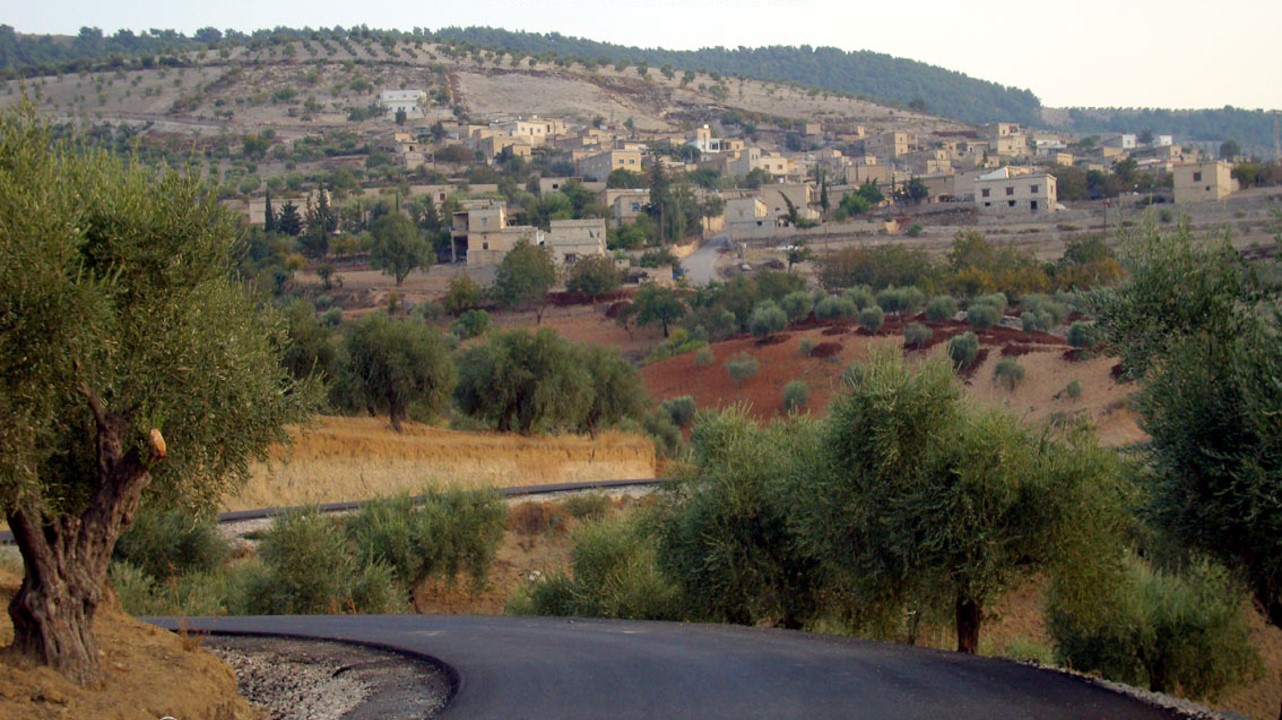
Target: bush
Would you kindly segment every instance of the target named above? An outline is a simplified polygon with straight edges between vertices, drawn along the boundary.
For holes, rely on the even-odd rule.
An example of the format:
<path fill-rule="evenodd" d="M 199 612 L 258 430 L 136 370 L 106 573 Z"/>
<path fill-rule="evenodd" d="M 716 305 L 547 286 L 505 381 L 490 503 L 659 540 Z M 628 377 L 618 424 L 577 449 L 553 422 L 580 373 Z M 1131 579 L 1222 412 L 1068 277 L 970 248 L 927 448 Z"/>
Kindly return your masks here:
<path fill-rule="evenodd" d="M 786 314 L 789 321 L 798 321 L 803 320 L 809 315 L 813 308 L 813 302 L 810 294 L 804 291 L 795 291 L 783 297 L 778 303 L 780 307 Z"/>
<path fill-rule="evenodd" d="M 924 229 L 922 225 L 918 223 L 915 223 L 908 229 L 907 234 L 910 237 L 917 237 L 921 235 Z"/>
<path fill-rule="evenodd" d="M 1031 294 L 1023 297 L 1020 304 L 1021 308 L 1025 311 L 1033 314 L 1037 321 L 1037 330 L 1047 331 L 1063 322 L 1069 311 L 1068 307 L 1064 304 L 1045 295 Z"/>
<path fill-rule="evenodd" d="M 974 363 L 978 356 L 979 344 L 977 336 L 971 332 L 967 332 L 950 339 L 947 346 L 947 354 L 957 368 L 968 368 Z"/>
<path fill-rule="evenodd" d="M 1103 331 L 1094 322 L 1078 321 L 1071 324 L 1068 334 L 1068 341 L 1071 346 L 1088 350 L 1094 350 L 1103 340 Z"/>
<path fill-rule="evenodd" d="M 473 309 L 465 312 L 450 325 L 450 332 L 461 340 L 464 340 L 482 335 L 490 328 L 490 318 L 487 310 Z"/>
<path fill-rule="evenodd" d="M 343 312 L 341 308 L 333 307 L 323 313 L 320 317 L 320 324 L 325 327 L 330 328 L 335 328 L 340 325 L 343 317 Z"/>
<path fill-rule="evenodd" d="M 694 361 L 697 366 L 704 367 L 711 365 L 714 361 L 714 355 L 710 347 L 704 345 L 696 350 L 694 357 Z"/>
<path fill-rule="evenodd" d="M 915 314 L 924 302 L 924 294 L 914 286 L 900 288 L 887 288 L 876 295 L 877 305 L 885 312 L 898 315 L 905 314 L 909 315 Z"/>
<path fill-rule="evenodd" d="M 132 525 L 119 537 L 113 555 L 113 560 L 128 563 L 159 580 L 192 572 L 216 570 L 226 559 L 230 551 L 229 543 L 221 534 L 213 520 L 197 518 L 180 511 L 143 510 L 138 512 Z"/>
<path fill-rule="evenodd" d="M 683 327 L 673 330 L 670 336 L 659 344 L 648 358 L 646 362 L 652 362 L 663 359 L 678 356 L 707 346 L 707 342 L 693 335 Z"/>
<path fill-rule="evenodd" d="M 346 522 L 346 531 L 363 566 L 367 567 L 377 563 L 386 565 L 405 593 L 410 593 L 428 577 L 442 577 L 452 583 L 465 569 L 477 587 L 484 582 L 503 536 L 507 517 L 507 507 L 496 494 L 452 490 L 443 492 L 432 492 L 422 497 L 417 507 L 408 496 L 368 502 Z"/>
<path fill-rule="evenodd" d="M 874 305 L 863 309 L 859 312 L 858 321 L 860 325 L 871 333 L 875 334 L 879 331 L 884 322 L 884 313 L 880 307 Z"/>
<path fill-rule="evenodd" d="M 680 428 L 686 427 L 694 418 L 696 411 L 696 405 L 693 396 L 688 395 L 670 399 L 661 403 L 660 407 L 662 411 L 668 415 L 674 425 Z"/>
<path fill-rule="evenodd" d="M 928 320 L 932 322 L 939 323 L 949 321 L 956 315 L 958 308 L 956 300 L 950 296 L 936 296 L 927 304 L 925 312 Z"/>
<path fill-rule="evenodd" d="M 520 589 L 504 609 L 510 614 L 576 616 L 624 619 L 665 620 L 680 618 L 677 590 L 658 568 L 656 541 L 646 530 L 643 516 L 638 515 L 625 519 L 599 522 L 584 526 L 574 533 L 570 573 L 553 575 Z"/>
<path fill-rule="evenodd" d="M 1000 359 L 994 369 L 993 378 L 994 383 L 999 383 L 1004 385 L 1009 390 L 1013 391 L 1018 384 L 1022 381 L 1025 375 L 1025 370 L 1013 356 Z"/>
<path fill-rule="evenodd" d="M 756 375 L 759 369 L 758 361 L 745 353 L 740 353 L 739 355 L 726 361 L 724 365 L 728 373 L 734 382 L 739 386 Z"/>
<path fill-rule="evenodd" d="M 1080 381 L 1074 378 L 1066 387 L 1065 390 L 1066 395 L 1070 398 L 1075 399 L 1079 398 L 1082 394 L 1082 387 Z"/>
<path fill-rule="evenodd" d="M 933 330 L 925 325 L 918 323 L 912 323 L 904 327 L 903 333 L 906 346 L 917 348 L 925 347 L 929 343 L 933 336 Z"/>
<path fill-rule="evenodd" d="M 987 304 L 980 304 L 976 305 L 972 304 L 967 311 L 967 322 L 976 331 L 982 332 L 990 328 L 1000 320 L 1001 316 L 1001 312 L 994 306 Z"/>
<path fill-rule="evenodd" d="M 1138 561 L 1130 562 L 1123 586 L 1115 588 L 1117 596 L 1103 617 L 1085 619 L 1065 612 L 1053 602 L 1047 614 L 1060 661 L 1082 671 L 1101 673 L 1104 677 L 1162 692 L 1180 691 L 1191 698 L 1216 698 L 1222 690 L 1255 679 L 1260 673 L 1260 659 L 1249 642 L 1250 631 L 1243 617 L 1244 595 L 1222 568 L 1204 562 L 1191 565 L 1184 574 L 1152 570 Z"/>
<path fill-rule="evenodd" d="M 656 452 L 660 457 L 669 458 L 675 458 L 681 451 L 684 441 L 680 430 L 665 412 L 659 410 L 646 416 L 642 424 L 642 431 L 655 442 Z"/>
<path fill-rule="evenodd" d="M 350 594 L 357 568 L 341 529 L 332 519 L 319 515 L 314 509 L 277 515 L 258 549 L 266 571 L 249 590 L 248 604 L 251 612 L 258 614 L 323 614 L 334 613 L 349 605 Z"/>
<path fill-rule="evenodd" d="M 764 300 L 755 305 L 749 317 L 748 323 L 750 332 L 754 337 L 765 338 L 786 328 L 788 321 L 788 316 L 776 303 L 770 300 Z"/>
<path fill-rule="evenodd" d="M 606 494 L 599 492 L 591 492 L 589 493 L 578 493 L 567 496 L 561 504 L 566 513 L 573 518 L 581 520 L 600 520 L 606 516 L 611 506 L 611 500 Z"/>
<path fill-rule="evenodd" d="M 969 304 L 970 306 L 981 305 L 989 305 L 997 309 L 999 314 L 1004 313 L 1008 306 L 1008 300 L 1004 293 L 997 292 L 983 295 L 973 298 Z"/>
<path fill-rule="evenodd" d="M 1021 327 L 1025 333 L 1031 333 L 1039 329 L 1036 314 L 1026 311 L 1021 313 L 1020 317 Z"/>
<path fill-rule="evenodd" d="M 815 305 L 815 312 L 818 319 L 827 321 L 828 320 L 848 319 L 855 316 L 858 312 L 858 308 L 855 302 L 844 296 L 826 296 Z"/>
<path fill-rule="evenodd" d="M 800 354 L 804 357 L 809 357 L 813 351 L 815 346 L 815 343 L 813 339 L 808 337 L 803 337 L 798 344 Z"/>
<path fill-rule="evenodd" d="M 786 412 L 793 412 L 798 410 L 808 402 L 810 392 L 807 385 L 803 380 L 795 379 L 786 383 L 783 392 L 783 407 Z"/>
<path fill-rule="evenodd" d="M 877 304 L 876 297 L 871 289 L 867 286 L 862 285 L 846 289 L 841 296 L 853 302 L 857 310 L 862 310 L 866 308 Z"/>

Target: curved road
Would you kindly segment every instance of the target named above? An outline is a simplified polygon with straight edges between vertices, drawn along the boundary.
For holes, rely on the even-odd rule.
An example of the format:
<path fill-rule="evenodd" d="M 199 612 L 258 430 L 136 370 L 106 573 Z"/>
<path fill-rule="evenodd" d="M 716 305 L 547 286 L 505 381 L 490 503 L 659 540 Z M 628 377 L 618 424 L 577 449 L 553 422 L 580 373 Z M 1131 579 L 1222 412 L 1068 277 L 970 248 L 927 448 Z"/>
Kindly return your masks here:
<path fill-rule="evenodd" d="M 682 260 L 682 267 L 689 282 L 695 285 L 706 285 L 717 279 L 716 268 L 716 262 L 721 249 L 728 246 L 730 241 L 730 236 L 724 232 L 713 237 L 693 253 Z"/>
<path fill-rule="evenodd" d="M 195 618 L 183 620 L 185 628 L 232 634 L 266 634 L 356 642 L 436 658 L 456 671 L 457 691 L 442 715 L 446 719 L 572 718 L 705 718 L 883 718 L 935 720 L 961 718 L 1054 720 L 1060 718 L 1168 718 L 1181 717 L 1061 673 L 1038 670 L 1015 663 L 881 643 L 785 631 L 714 625 L 542 618 L 401 615 L 397 616 L 304 616 Z M 174 627 L 174 620 L 157 620 L 158 624 Z"/>

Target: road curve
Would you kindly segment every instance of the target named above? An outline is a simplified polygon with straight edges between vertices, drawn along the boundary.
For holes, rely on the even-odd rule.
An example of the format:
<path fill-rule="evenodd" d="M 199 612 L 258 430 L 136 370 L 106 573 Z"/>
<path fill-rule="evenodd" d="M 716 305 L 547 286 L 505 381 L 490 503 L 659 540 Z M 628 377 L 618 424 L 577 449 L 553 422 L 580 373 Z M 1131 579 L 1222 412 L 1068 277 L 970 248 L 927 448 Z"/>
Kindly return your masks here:
<path fill-rule="evenodd" d="M 716 272 L 716 262 L 721 249 L 728 246 L 730 239 L 728 234 L 722 233 L 711 238 L 693 253 L 685 258 L 681 262 L 684 273 L 690 283 L 697 286 L 707 285 L 718 278 Z"/>
<path fill-rule="evenodd" d="M 262 634 L 356 642 L 435 658 L 455 670 L 458 688 L 441 717 L 449 719 L 574 718 L 690 718 L 805 718 L 952 719 L 1167 718 L 1182 717 L 1065 674 L 1040 670 L 1010 662 L 889 644 L 795 632 L 716 625 L 544 618 L 400 615 L 396 616 L 310 616 L 187 618 L 184 628 L 231 634 Z M 173 629 L 173 619 L 153 620 Z"/>

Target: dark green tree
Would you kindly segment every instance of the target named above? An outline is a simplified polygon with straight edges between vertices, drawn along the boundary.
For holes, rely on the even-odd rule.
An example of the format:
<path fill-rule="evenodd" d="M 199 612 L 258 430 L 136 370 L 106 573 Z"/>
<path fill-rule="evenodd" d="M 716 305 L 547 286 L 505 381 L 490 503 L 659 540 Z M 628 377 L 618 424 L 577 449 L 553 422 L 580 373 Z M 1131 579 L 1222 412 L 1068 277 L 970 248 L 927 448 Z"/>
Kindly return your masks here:
<path fill-rule="evenodd" d="M 392 429 L 400 433 L 412 405 L 422 417 L 433 418 L 446 406 L 454 386 L 456 373 L 445 341 L 438 331 L 414 321 L 390 318 L 381 313 L 375 313 L 358 323 L 346 340 L 346 350 L 350 373 L 356 380 L 368 408 L 387 410 Z"/>
<path fill-rule="evenodd" d="M 593 397 L 592 379 L 571 346 L 554 332 L 544 329 L 534 333 L 516 330 L 495 334 L 487 344 L 468 348 L 458 360 L 459 376 L 455 399 L 461 411 L 488 423 L 499 431 L 528 435 L 538 431 L 553 431 L 580 426 Z"/>
<path fill-rule="evenodd" d="M 303 229 L 303 222 L 296 205 L 290 201 L 286 201 L 282 206 L 278 216 L 276 228 L 278 232 L 294 237 L 300 235 Z"/>
<path fill-rule="evenodd" d="M 536 324 L 540 323 L 546 304 L 546 295 L 557 282 L 557 270 L 549 248 L 530 244 L 526 239 L 517 241 L 499 265 L 491 290 L 494 299 L 503 307 L 511 309 L 534 309 L 536 313 Z"/>
<path fill-rule="evenodd" d="M 108 561 L 120 532 L 130 524 L 145 490 L 152 503 L 213 508 L 222 494 L 247 480 L 250 459 L 264 458 L 271 443 L 286 440 L 285 424 L 301 421 L 319 398 L 319 387 L 295 383 L 280 363 L 281 350 L 289 344 L 282 325 L 231 279 L 242 250 L 233 222 L 218 206 L 215 192 L 194 177 L 172 169 L 162 172 L 54 141 L 29 107 L 0 115 L 0 268 L 0 420 L 0 505 L 23 559 L 24 582 L 9 604 L 15 654 L 48 666 L 80 685 L 95 685 L 104 678 L 92 624 L 104 591 Z"/>
<path fill-rule="evenodd" d="M 617 291 L 622 283 L 622 274 L 613 258 L 608 256 L 589 256 L 578 261 L 571 267 L 567 290 L 587 296 L 595 303 L 598 296 L 610 294 Z"/>
<path fill-rule="evenodd" d="M 393 276 L 397 287 L 401 286 L 408 274 L 414 270 L 430 264 L 431 247 L 413 222 L 402 213 L 394 212 L 380 218 L 372 225 L 371 232 L 373 239 L 369 253 L 370 267 Z"/>
<path fill-rule="evenodd" d="M 668 338 L 670 324 L 678 320 L 685 314 L 686 308 L 681 299 L 672 288 L 650 284 L 642 287 L 635 294 L 633 302 L 637 325 L 661 324 L 664 338 Z"/>
<path fill-rule="evenodd" d="M 277 218 L 272 205 L 270 188 L 265 195 L 264 216 L 264 231 L 268 233 L 272 233 L 277 231 Z"/>

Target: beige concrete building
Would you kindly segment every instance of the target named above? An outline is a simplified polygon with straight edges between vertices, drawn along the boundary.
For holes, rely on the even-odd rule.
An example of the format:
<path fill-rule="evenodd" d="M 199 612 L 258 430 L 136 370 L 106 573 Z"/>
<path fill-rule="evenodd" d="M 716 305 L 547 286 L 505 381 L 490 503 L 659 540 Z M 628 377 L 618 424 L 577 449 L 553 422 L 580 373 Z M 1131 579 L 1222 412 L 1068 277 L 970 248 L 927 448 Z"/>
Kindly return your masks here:
<path fill-rule="evenodd" d="M 499 264 L 507 253 L 521 238 L 533 243 L 538 242 L 537 229 L 531 226 L 507 226 L 506 204 L 502 201 L 485 199 L 466 202 L 463 210 L 453 213 L 451 227 L 451 262 L 463 261 L 470 266 L 491 266 Z"/>
<path fill-rule="evenodd" d="M 735 241 L 756 237 L 767 237 L 774 234 L 776 230 L 774 221 L 765 202 L 759 197 L 747 197 L 727 200 L 725 207 L 725 230 Z"/>
<path fill-rule="evenodd" d="M 612 227 L 617 228 L 631 222 L 644 212 L 644 208 L 649 202 L 649 190 L 644 188 L 632 189 L 615 189 L 605 189 L 600 195 L 602 204 L 610 209 L 611 213 L 610 220 Z"/>
<path fill-rule="evenodd" d="M 1231 165 L 1223 160 L 1210 162 L 1178 164 L 1173 167 L 1174 199 L 1175 203 L 1188 203 L 1220 200 L 1238 190 L 1238 182 L 1231 177 Z"/>
<path fill-rule="evenodd" d="M 1021 126 L 1015 123 L 992 123 L 982 127 L 983 136 L 987 140 L 992 151 L 999 156 L 1008 157 L 1016 157 L 1026 154 L 1028 146 L 1027 137 L 1023 132 Z"/>
<path fill-rule="evenodd" d="M 892 161 L 898 159 L 917 149 L 917 140 L 914 134 L 901 131 L 887 131 L 865 141 L 865 153 L 883 160 Z"/>
<path fill-rule="evenodd" d="M 606 252 L 606 221 L 602 218 L 575 220 L 550 220 L 549 230 L 544 236 L 544 244 L 551 249 L 553 257 L 557 264 L 563 267 L 569 267 L 582 258 L 592 256 L 604 256 Z"/>
<path fill-rule="evenodd" d="M 638 150 L 622 150 L 614 149 L 586 156 L 578 161 L 578 174 L 585 178 L 593 178 L 599 180 L 605 180 L 612 171 L 618 169 L 624 169 L 639 173 L 642 173 L 642 153 Z"/>
<path fill-rule="evenodd" d="M 1056 177 L 1044 172 L 1017 173 L 1009 167 L 1004 167 L 976 178 L 974 185 L 974 199 L 977 209 L 982 213 L 1034 213 L 1054 212 L 1057 205 Z"/>

